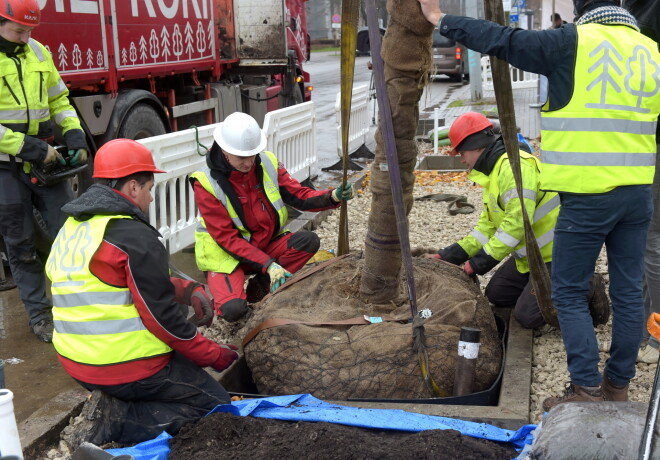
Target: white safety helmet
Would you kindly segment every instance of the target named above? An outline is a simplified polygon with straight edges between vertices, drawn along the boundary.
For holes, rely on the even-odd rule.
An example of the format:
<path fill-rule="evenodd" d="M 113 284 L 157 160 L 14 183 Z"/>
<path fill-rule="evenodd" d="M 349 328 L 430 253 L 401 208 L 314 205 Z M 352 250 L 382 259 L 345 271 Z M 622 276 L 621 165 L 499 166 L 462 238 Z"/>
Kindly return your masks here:
<path fill-rule="evenodd" d="M 221 123 L 215 128 L 213 135 L 215 140 L 222 150 L 233 155 L 244 157 L 254 156 L 262 152 L 266 148 L 267 140 L 265 135 L 254 118 L 247 114 L 239 112 L 236 112 L 231 114 Z"/>

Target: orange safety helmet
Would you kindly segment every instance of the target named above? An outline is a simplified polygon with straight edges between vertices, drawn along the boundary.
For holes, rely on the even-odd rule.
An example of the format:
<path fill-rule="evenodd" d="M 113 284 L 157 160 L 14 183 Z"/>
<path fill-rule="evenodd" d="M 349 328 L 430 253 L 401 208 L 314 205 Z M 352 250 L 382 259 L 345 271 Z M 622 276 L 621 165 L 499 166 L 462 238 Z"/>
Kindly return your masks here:
<path fill-rule="evenodd" d="M 127 139 L 114 139 L 104 144 L 96 153 L 94 160 L 94 171 L 93 178 L 119 179 L 138 172 L 143 172 L 164 173 L 165 171 L 156 168 L 151 151 L 141 144 L 133 140 Z"/>
<path fill-rule="evenodd" d="M 40 21 L 40 9 L 37 0 L 0 0 L 0 16 L 22 25 L 30 27 L 35 27 L 39 25 Z"/>
<path fill-rule="evenodd" d="M 483 114 L 475 112 L 468 112 L 459 116 L 453 123 L 449 131 L 449 138 L 454 149 L 449 153 L 454 156 L 460 154 L 456 149 L 465 139 L 471 135 L 493 127 L 493 125 Z"/>

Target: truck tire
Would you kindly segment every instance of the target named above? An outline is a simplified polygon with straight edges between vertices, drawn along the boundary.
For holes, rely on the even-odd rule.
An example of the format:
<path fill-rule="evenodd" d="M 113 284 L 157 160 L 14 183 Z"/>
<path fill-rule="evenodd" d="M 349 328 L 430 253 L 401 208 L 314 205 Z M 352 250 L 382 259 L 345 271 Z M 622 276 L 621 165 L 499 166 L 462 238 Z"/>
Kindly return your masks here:
<path fill-rule="evenodd" d="M 122 121 L 121 126 L 117 134 L 117 138 L 124 138 L 136 140 L 159 135 L 166 134 L 167 130 L 160 117 L 154 108 L 145 103 L 139 103 L 130 109 Z"/>

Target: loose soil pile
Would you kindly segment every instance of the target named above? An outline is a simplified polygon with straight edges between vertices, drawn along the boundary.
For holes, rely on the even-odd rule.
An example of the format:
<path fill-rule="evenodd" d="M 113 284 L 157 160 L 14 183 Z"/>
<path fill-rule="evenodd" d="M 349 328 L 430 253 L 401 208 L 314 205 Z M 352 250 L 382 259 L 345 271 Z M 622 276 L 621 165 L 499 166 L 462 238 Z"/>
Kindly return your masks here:
<path fill-rule="evenodd" d="M 461 459 L 513 459 L 517 454 L 512 447 L 489 441 L 465 436 L 454 430 L 432 430 L 416 433 L 409 433 L 358 428 L 323 422 L 292 422 L 216 413 L 209 415 L 195 424 L 186 425 L 170 442 L 171 451 L 170 458 L 179 460 L 262 459 L 277 459 L 281 458 L 294 459 L 312 458 L 320 460 L 329 459 Z"/>

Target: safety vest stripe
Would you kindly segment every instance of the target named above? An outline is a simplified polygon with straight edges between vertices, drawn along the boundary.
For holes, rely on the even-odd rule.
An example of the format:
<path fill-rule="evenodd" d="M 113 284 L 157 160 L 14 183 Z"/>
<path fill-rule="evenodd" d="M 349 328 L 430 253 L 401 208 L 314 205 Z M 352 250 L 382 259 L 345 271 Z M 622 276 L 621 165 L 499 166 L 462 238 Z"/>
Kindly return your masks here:
<path fill-rule="evenodd" d="M 655 165 L 656 154 L 645 152 L 634 153 L 626 152 L 566 152 L 541 150 L 542 163 L 549 164 L 571 166 L 597 166 L 601 167 L 612 166 L 624 166 L 628 167 L 632 166 L 645 167 Z"/>
<path fill-rule="evenodd" d="M 262 156 L 262 163 L 264 166 L 268 176 L 272 184 L 278 184 L 277 170 L 269 158 Z M 285 206 L 282 199 L 278 199 L 272 202 L 272 203 L 278 213 Z"/>
<path fill-rule="evenodd" d="M 536 239 L 539 250 L 545 246 L 553 241 L 554 237 L 554 227 L 545 233 L 541 235 Z M 522 247 L 522 248 L 513 252 L 514 258 L 519 258 L 526 257 L 527 253 L 526 251 L 526 247 Z"/>
<path fill-rule="evenodd" d="M 655 121 L 644 121 L 621 119 L 589 118 L 551 117 L 547 116 L 541 119 L 541 130 L 568 132 L 566 131 L 583 132 L 609 132 L 626 133 L 642 135 L 655 135 L 657 122 Z"/>
<path fill-rule="evenodd" d="M 26 120 L 26 110 L 4 110 L 0 112 L 0 119 L 4 122 L 20 122 Z M 32 109 L 27 111 L 27 115 L 31 119 L 35 120 L 44 119 L 50 119 L 50 108 L 45 108 L 43 109 Z"/>
<path fill-rule="evenodd" d="M 499 240 L 505 245 L 509 247 L 514 248 L 520 243 L 520 239 L 516 239 L 516 238 L 510 235 L 501 229 L 498 229 L 495 233 L 495 237 Z"/>
<path fill-rule="evenodd" d="M 134 318 L 100 321 L 75 321 L 77 322 L 58 320 L 53 321 L 55 330 L 59 334 L 93 335 L 115 334 L 141 331 L 146 329 L 142 321 L 138 316 Z"/>
<path fill-rule="evenodd" d="M 227 198 L 225 193 L 219 185 L 217 181 L 213 180 L 209 180 L 215 194 L 218 199 L 223 205 L 224 208 L 229 212 L 227 202 Z M 238 216 L 230 216 L 231 219 L 234 225 L 239 229 L 246 228 L 242 222 Z M 211 172 L 210 168 L 206 167 L 203 170 L 204 174 L 209 178 L 211 178 Z"/>
<path fill-rule="evenodd" d="M 533 222 L 536 223 L 555 209 L 560 206 L 560 199 L 558 195 L 555 195 L 554 197 L 542 205 L 537 208 L 535 212 Z"/>
<path fill-rule="evenodd" d="M 512 198 L 518 198 L 517 190 L 514 188 L 507 191 L 501 195 L 502 201 L 505 206 Z M 523 198 L 531 200 L 536 201 L 536 191 L 529 189 L 523 189 Z"/>
<path fill-rule="evenodd" d="M 55 306 L 64 308 L 73 307 L 95 305 L 106 305 L 110 306 L 125 305 L 129 305 L 133 304 L 133 299 L 130 291 L 122 291 L 118 292 L 82 292 L 67 294 L 53 294 L 53 302 Z"/>
<path fill-rule="evenodd" d="M 52 98 L 59 95 L 63 93 L 67 90 L 67 88 L 63 81 L 60 79 L 58 83 L 54 86 L 48 88 L 48 95 L 51 99 Z"/>
<path fill-rule="evenodd" d="M 37 43 L 34 39 L 30 38 L 28 42 L 28 46 L 29 45 L 39 61 L 41 62 L 45 61 L 45 57 L 42 51 L 42 49 Z"/>
<path fill-rule="evenodd" d="M 476 239 L 483 245 L 487 244 L 489 240 L 489 238 L 481 232 L 475 229 L 469 234 Z"/>
<path fill-rule="evenodd" d="M 77 114 L 73 111 L 62 111 L 55 115 L 54 119 L 57 124 L 61 125 L 64 120 L 65 119 L 69 117 L 73 117 L 77 118 Z"/>

